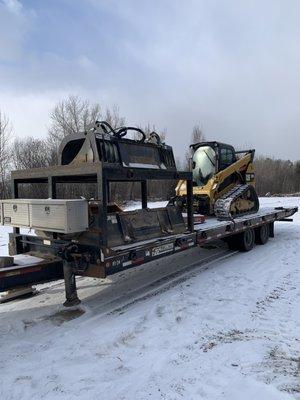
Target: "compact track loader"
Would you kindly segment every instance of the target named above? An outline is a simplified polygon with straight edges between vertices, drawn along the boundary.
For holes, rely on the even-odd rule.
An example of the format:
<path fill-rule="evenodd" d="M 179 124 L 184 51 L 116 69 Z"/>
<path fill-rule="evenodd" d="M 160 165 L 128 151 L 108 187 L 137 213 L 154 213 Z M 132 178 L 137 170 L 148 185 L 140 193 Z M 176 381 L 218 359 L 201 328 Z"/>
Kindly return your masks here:
<path fill-rule="evenodd" d="M 224 144 L 219 142 L 214 141 L 212 142 L 202 142 L 191 145 L 192 152 L 191 167 L 193 175 L 194 212 L 207 215 L 214 215 L 221 220 L 228 220 L 240 215 L 257 212 L 259 208 L 259 201 L 255 189 L 255 177 L 253 165 L 253 161 L 255 150 L 236 151 L 231 145 Z M 179 181 L 176 190 L 176 196 L 172 199 L 173 203 L 185 208 L 186 202 L 186 185 L 184 181 Z"/>

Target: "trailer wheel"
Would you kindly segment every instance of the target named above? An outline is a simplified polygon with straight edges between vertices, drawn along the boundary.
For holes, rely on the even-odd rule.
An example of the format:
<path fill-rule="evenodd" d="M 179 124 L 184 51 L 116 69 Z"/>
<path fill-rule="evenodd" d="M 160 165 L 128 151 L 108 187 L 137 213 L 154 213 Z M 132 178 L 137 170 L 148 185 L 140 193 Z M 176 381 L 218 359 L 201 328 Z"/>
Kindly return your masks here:
<path fill-rule="evenodd" d="M 255 234 L 253 229 L 251 227 L 243 232 L 237 235 L 236 239 L 237 247 L 240 251 L 246 252 L 252 250 L 255 240 Z"/>
<path fill-rule="evenodd" d="M 260 245 L 264 245 L 268 241 L 270 234 L 269 224 L 265 224 L 255 229 L 255 243 L 259 244 Z"/>

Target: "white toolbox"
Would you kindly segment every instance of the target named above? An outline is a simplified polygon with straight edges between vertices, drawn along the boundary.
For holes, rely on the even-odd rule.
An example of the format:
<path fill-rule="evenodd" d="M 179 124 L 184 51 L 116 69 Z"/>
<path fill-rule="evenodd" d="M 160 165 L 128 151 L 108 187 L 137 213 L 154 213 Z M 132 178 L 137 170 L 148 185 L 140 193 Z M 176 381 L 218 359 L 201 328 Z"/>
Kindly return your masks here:
<path fill-rule="evenodd" d="M 25 227 L 30 227 L 29 214 L 29 204 L 23 200 L 2 200 L 2 217 L 3 219 L 2 224 L 10 226 Z"/>
<path fill-rule="evenodd" d="M 12 199 L 1 201 L 2 215 L 1 222 L 2 225 L 40 230 L 63 233 L 73 233 L 85 231 L 89 227 L 88 216 L 88 202 L 83 199 Z"/>

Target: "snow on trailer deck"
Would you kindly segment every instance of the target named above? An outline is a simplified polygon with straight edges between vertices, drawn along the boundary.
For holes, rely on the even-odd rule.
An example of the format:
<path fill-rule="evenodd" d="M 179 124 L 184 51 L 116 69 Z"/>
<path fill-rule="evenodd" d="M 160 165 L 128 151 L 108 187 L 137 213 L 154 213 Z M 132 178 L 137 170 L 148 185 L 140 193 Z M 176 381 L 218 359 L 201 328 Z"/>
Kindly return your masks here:
<path fill-rule="evenodd" d="M 220 226 L 225 226 L 229 224 L 234 224 L 234 222 L 230 221 L 220 221 L 215 217 L 207 217 L 205 223 L 203 224 L 195 224 L 196 229 L 199 230 L 205 230 L 209 228 L 216 228 Z M 247 214 L 247 215 L 235 218 L 235 221 L 246 221 L 253 216 L 258 217 L 264 217 L 269 215 L 273 215 L 275 211 L 276 211 L 274 207 L 261 207 L 259 211 L 254 214 Z"/>
<path fill-rule="evenodd" d="M 299 399 L 300 325 L 299 305 L 300 297 L 300 216 L 296 213 L 293 224 L 277 222 L 274 239 L 248 253 L 234 253 L 220 247 L 210 250 L 194 248 L 189 251 L 111 276 L 108 280 L 78 278 L 79 295 L 85 305 L 77 310 L 66 311 L 60 306 L 64 297 L 63 281 L 37 286 L 40 292 L 37 296 L 0 305 L 0 345 L 1 349 L 0 398 L 5 400 L 22 399 L 153 399 L 207 399 L 211 400 Z M 263 206 L 299 206 L 300 198 L 268 198 L 261 201 Z M 177 274 L 186 264 L 195 265 L 183 274 Z M 144 287 L 146 279 L 149 285 Z M 167 282 L 162 278 L 167 275 Z"/>

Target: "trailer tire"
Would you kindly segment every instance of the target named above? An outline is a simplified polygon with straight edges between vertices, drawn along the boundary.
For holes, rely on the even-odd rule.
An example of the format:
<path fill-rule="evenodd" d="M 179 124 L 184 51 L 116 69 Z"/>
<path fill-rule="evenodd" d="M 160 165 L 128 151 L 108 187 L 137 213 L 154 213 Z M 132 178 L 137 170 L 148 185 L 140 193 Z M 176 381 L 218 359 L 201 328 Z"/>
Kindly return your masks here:
<path fill-rule="evenodd" d="M 255 243 L 260 245 L 264 245 L 268 241 L 270 234 L 270 229 L 269 224 L 265 224 L 255 229 Z"/>
<path fill-rule="evenodd" d="M 255 238 L 255 234 L 253 229 L 251 227 L 243 232 L 237 235 L 236 240 L 238 250 L 245 252 L 252 250 L 254 246 Z"/>

